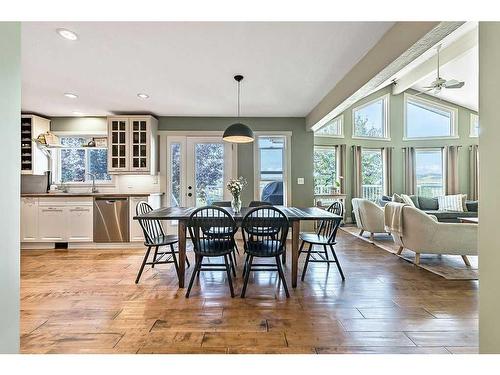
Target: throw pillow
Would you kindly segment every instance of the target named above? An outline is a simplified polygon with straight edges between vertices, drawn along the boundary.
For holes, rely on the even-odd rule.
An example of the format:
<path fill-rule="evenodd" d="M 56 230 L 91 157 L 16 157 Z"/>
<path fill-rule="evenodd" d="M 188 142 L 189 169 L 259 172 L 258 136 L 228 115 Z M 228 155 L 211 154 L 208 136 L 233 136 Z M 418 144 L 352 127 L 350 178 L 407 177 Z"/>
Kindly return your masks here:
<path fill-rule="evenodd" d="M 401 196 L 395 193 L 392 197 L 392 201 L 398 203 L 404 203 L 404 202 Z"/>
<path fill-rule="evenodd" d="M 447 211 L 460 212 L 464 212 L 463 207 L 463 199 L 462 194 L 457 194 L 459 195 L 452 195 L 442 196 L 438 197 L 438 201 L 439 211 Z"/>
<path fill-rule="evenodd" d="M 407 194 L 402 194 L 401 197 L 401 199 L 404 201 L 402 202 L 412 207 L 416 208 L 416 207 L 413 201 L 410 197 L 411 196 L 405 195 Z"/>

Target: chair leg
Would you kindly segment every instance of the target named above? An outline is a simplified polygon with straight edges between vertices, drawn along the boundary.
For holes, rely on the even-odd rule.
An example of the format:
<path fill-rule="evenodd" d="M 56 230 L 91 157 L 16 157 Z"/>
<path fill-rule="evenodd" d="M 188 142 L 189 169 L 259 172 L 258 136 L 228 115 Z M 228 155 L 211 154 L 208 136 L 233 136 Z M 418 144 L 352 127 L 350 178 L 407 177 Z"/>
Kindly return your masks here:
<path fill-rule="evenodd" d="M 185 256 L 186 260 L 186 262 L 188 269 L 190 266 L 190 262 L 188 258 L 187 253 L 186 254 L 186 258 Z"/>
<path fill-rule="evenodd" d="M 151 249 L 151 247 L 148 247 L 148 248 L 145 255 L 139 271 L 135 281 L 135 284 L 138 284 L 139 281 L 146 263 L 150 253 Z"/>
<path fill-rule="evenodd" d="M 299 249 L 299 258 L 301 254 L 302 252 L 303 254 L 303 248 L 305 244 L 305 241 L 302 241 Z"/>
<path fill-rule="evenodd" d="M 177 259 L 175 254 L 175 250 L 174 249 L 173 244 L 170 244 L 170 247 L 174 264 L 177 274 L 179 273 L 179 269 Z"/>
<path fill-rule="evenodd" d="M 286 261 L 287 257 L 286 253 L 287 253 L 286 249 L 286 245 L 285 248 L 282 254 L 282 264 L 285 265 L 286 265 Z"/>
<path fill-rule="evenodd" d="M 419 265 L 420 263 L 420 253 L 416 253 L 415 255 L 415 259 L 414 263 L 415 265 Z"/>
<path fill-rule="evenodd" d="M 247 253 L 246 256 L 243 267 L 242 277 L 244 277 L 246 274 L 246 269 L 248 265 L 249 257 L 249 256 Z"/>
<path fill-rule="evenodd" d="M 185 296 L 187 298 L 189 298 L 189 296 L 197 273 L 199 276 L 200 268 L 201 270 L 202 257 L 197 255 L 196 257 L 196 261 L 195 268 L 193 271 L 188 288 L 188 289 Z"/>
<path fill-rule="evenodd" d="M 309 261 L 311 254 L 311 252 L 313 245 L 311 242 L 309 245 L 307 254 L 305 262 L 304 267 L 302 274 L 301 280 L 304 281 L 305 276 Z"/>
<path fill-rule="evenodd" d="M 398 255 L 402 255 L 401 254 L 404 248 L 403 246 L 400 246 L 396 254 Z"/>
<path fill-rule="evenodd" d="M 364 232 L 363 228 L 362 230 L 361 228 L 359 235 L 360 236 L 362 236 Z"/>
<path fill-rule="evenodd" d="M 157 257 L 159 246 L 156 246 L 155 249 L 154 253 L 153 260 L 151 267 L 154 268 L 155 266 L 155 264 Z"/>
<path fill-rule="evenodd" d="M 374 240 L 374 233 L 372 232 L 371 231 L 370 236 L 369 238 L 371 239 L 369 240 L 373 242 Z"/>
<path fill-rule="evenodd" d="M 339 261 L 335 251 L 333 245 L 330 245 L 330 248 L 333 255 L 338 269 L 341 276 L 342 280 L 345 280 L 345 277 L 343 272 Z"/>
<path fill-rule="evenodd" d="M 325 254 L 326 260 L 329 261 L 328 251 L 327 250 L 327 246 L 325 245 L 323 245 L 324 252 Z M 330 264 L 328 261 L 327 266 L 329 267 Z"/>
<path fill-rule="evenodd" d="M 464 262 L 467 267 L 471 267 L 471 265 L 466 255 L 462 255 L 462 258 Z"/>
<path fill-rule="evenodd" d="M 224 259 L 226 267 L 226 271 L 228 279 L 229 286 L 231 294 L 231 297 L 234 298 L 234 291 L 232 282 L 230 266 L 228 260 L 228 256 L 226 255 L 224 255 Z M 233 266 L 233 273 L 234 271 L 234 264 Z M 231 262 L 232 264 L 232 259 Z"/>
<path fill-rule="evenodd" d="M 253 256 L 249 256 L 249 258 L 246 267 L 246 272 L 243 287 L 241 293 L 241 298 L 245 298 L 246 291 L 250 274 L 251 270 L 251 266 L 253 261 Z"/>
<path fill-rule="evenodd" d="M 283 271 L 282 266 L 280 263 L 280 261 L 279 256 L 276 256 L 276 260 L 278 271 L 279 276 L 281 280 L 282 281 L 286 296 L 288 298 L 290 297 Z"/>
<path fill-rule="evenodd" d="M 230 253 L 229 254 L 229 263 L 234 276 L 235 277 L 236 277 L 235 260 L 233 260 L 233 256 L 235 257 L 234 251 Z M 225 258 L 227 257 L 225 256 L 224 256 Z"/>

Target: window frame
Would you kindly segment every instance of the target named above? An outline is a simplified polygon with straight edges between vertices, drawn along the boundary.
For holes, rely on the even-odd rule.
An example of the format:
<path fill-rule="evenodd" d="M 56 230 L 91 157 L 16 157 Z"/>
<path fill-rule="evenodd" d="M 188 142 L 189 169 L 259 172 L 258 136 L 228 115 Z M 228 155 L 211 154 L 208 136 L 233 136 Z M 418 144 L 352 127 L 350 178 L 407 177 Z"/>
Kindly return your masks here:
<path fill-rule="evenodd" d="M 255 140 L 253 143 L 254 159 L 254 200 L 260 200 L 260 156 L 259 137 L 284 137 L 284 145 L 283 154 L 285 159 L 283 165 L 283 188 L 284 192 L 283 197 L 284 199 L 283 206 L 288 206 L 292 204 L 291 194 L 292 190 L 291 171 L 291 142 L 292 132 L 290 131 L 279 132 L 267 131 L 262 131 L 258 132 L 254 132 Z"/>
<path fill-rule="evenodd" d="M 316 131 L 314 135 L 315 137 L 336 138 L 345 138 L 344 131 L 344 115 L 342 114 L 328 121 Z M 316 134 L 316 132 L 324 128 L 330 124 L 335 121 L 339 121 L 339 134 Z"/>
<path fill-rule="evenodd" d="M 62 182 L 61 177 L 62 174 L 61 169 L 62 165 L 61 160 L 61 151 L 70 147 L 58 147 L 52 154 L 52 161 L 51 170 L 54 171 L 54 175 L 52 179 L 55 184 L 62 185 L 67 185 L 77 187 L 90 187 L 93 185 L 91 180 L 80 181 Z M 107 133 L 101 132 L 70 132 L 63 131 L 59 132 L 53 132 L 56 136 L 63 138 L 70 137 L 93 138 L 107 138 Z M 107 173 L 111 176 L 111 180 L 95 180 L 95 186 L 112 187 L 116 186 L 115 174 L 109 174 L 109 169 Z M 88 163 L 88 149 L 104 149 L 108 150 L 108 148 L 100 147 L 87 148 L 81 147 L 73 149 L 81 149 L 85 150 L 86 163 Z"/>
<path fill-rule="evenodd" d="M 386 170 L 387 166 L 386 165 L 386 161 L 384 155 L 384 148 L 382 147 L 361 147 L 361 159 L 362 161 L 362 157 L 363 151 L 375 151 L 379 152 L 381 156 L 382 166 L 382 195 L 385 195 L 387 191 Z M 361 165 L 361 188 L 363 185 L 363 177 L 362 162 Z M 362 197 L 366 200 L 367 198 Z"/>
<path fill-rule="evenodd" d="M 323 194 L 316 195 L 314 191 L 316 186 L 315 187 L 314 174 L 314 153 L 317 149 L 321 149 L 331 151 L 333 151 L 335 155 L 335 181 L 338 181 L 339 179 L 338 173 L 339 171 L 338 150 L 338 145 L 315 145 L 317 144 L 313 145 L 313 192 L 315 196 L 320 196 Z"/>
<path fill-rule="evenodd" d="M 388 93 L 371 100 L 358 106 L 353 108 L 351 112 L 352 120 L 351 118 L 352 128 L 352 139 L 370 140 L 385 141 L 391 141 L 390 132 L 390 121 L 389 117 L 390 113 L 390 93 Z M 383 126 L 384 136 L 380 137 L 361 136 L 355 134 L 356 129 L 355 124 L 355 113 L 360 110 L 377 102 L 381 100 L 383 101 Z"/>
<path fill-rule="evenodd" d="M 428 140 L 459 139 L 458 130 L 458 108 L 439 103 L 436 103 L 435 101 L 413 95 L 414 94 L 404 93 L 403 110 L 403 141 Z M 447 136 L 435 136 L 413 137 L 408 137 L 408 112 L 407 107 L 409 101 L 420 102 L 425 106 L 432 107 L 438 110 L 442 111 L 449 112 L 451 121 L 450 127 L 451 135 Z"/>
<path fill-rule="evenodd" d="M 443 195 L 446 195 L 446 182 L 447 174 L 446 167 L 445 152 L 444 154 L 445 147 L 415 147 L 415 172 L 414 170 L 415 176 L 415 184 L 414 188 L 415 194 L 418 194 L 418 189 L 417 166 L 417 153 L 420 151 L 439 151 L 441 154 L 442 181 L 442 187 Z M 437 197 L 431 197 L 436 198 Z"/>
<path fill-rule="evenodd" d="M 474 113 L 470 113 L 469 124 L 469 137 L 472 138 L 479 138 L 479 125 L 480 127 L 479 119 L 479 115 Z M 473 124 L 474 124 L 473 118 L 474 119 L 477 118 L 478 126 L 478 130 L 477 134 L 474 134 L 473 130 L 474 128 Z"/>

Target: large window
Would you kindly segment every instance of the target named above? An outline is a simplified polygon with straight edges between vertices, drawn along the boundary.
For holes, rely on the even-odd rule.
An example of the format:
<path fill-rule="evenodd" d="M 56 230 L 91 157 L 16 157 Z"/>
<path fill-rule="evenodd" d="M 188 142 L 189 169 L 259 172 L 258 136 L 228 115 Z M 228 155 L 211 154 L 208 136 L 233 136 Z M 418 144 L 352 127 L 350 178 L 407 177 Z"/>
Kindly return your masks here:
<path fill-rule="evenodd" d="M 256 199 L 268 202 L 277 205 L 286 205 L 287 203 L 287 145 L 287 136 L 283 135 L 263 135 L 257 137 L 257 151 L 256 160 L 258 168 L 256 172 Z"/>
<path fill-rule="evenodd" d="M 415 151 L 416 181 L 417 195 L 428 197 L 435 197 L 444 195 L 444 181 L 443 150 L 439 148 L 440 149 L 416 149 Z"/>
<path fill-rule="evenodd" d="M 336 186 L 337 173 L 336 170 L 336 148 L 333 146 L 314 146 L 314 191 L 315 195 L 329 195 L 334 193 Z"/>
<path fill-rule="evenodd" d="M 478 137 L 479 135 L 479 116 L 476 114 L 471 114 L 470 117 L 470 137 Z"/>
<path fill-rule="evenodd" d="M 315 136 L 337 137 L 338 138 L 343 137 L 343 115 L 342 115 L 333 119 L 328 122 L 322 127 L 317 131 L 315 132 Z"/>
<path fill-rule="evenodd" d="M 382 97 L 374 100 L 353 109 L 353 138 L 362 138 L 389 139 L 388 112 L 388 104 L 389 96 L 385 95 Z"/>
<path fill-rule="evenodd" d="M 61 137 L 60 142 L 63 147 L 58 151 L 58 174 L 57 179 L 59 183 L 91 183 L 92 181 L 90 174 L 95 176 L 96 183 L 111 183 L 111 177 L 107 171 L 107 147 L 85 147 L 92 138 L 74 136 L 72 137 Z"/>
<path fill-rule="evenodd" d="M 377 201 L 384 192 L 384 164 L 383 160 L 382 149 L 367 149 L 363 148 L 361 152 L 361 167 L 362 197 L 372 201 Z"/>
<path fill-rule="evenodd" d="M 405 94 L 405 139 L 440 138 L 456 138 L 457 134 L 455 122 L 456 116 L 456 109 L 411 95 Z"/>

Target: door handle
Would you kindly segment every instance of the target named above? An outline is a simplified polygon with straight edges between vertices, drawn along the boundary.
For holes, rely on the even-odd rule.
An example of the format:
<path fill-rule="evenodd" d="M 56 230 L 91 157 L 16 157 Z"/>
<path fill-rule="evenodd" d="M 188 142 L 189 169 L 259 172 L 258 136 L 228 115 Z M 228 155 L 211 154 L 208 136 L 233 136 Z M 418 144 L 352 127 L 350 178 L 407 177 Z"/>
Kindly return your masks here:
<path fill-rule="evenodd" d="M 188 186 L 188 190 L 191 190 L 192 188 L 192 186 Z"/>
<path fill-rule="evenodd" d="M 192 193 L 188 193 L 188 195 L 187 193 L 188 197 L 192 197 Z"/>

